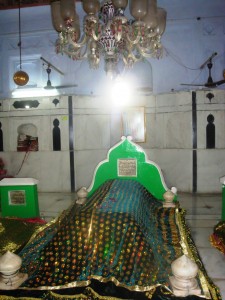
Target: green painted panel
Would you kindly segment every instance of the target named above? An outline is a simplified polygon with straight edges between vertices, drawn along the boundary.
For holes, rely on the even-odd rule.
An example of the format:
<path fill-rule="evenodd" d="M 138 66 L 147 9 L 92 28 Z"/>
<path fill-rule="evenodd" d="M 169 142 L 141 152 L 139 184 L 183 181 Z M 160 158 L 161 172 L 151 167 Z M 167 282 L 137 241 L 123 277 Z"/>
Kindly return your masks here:
<path fill-rule="evenodd" d="M 30 218 L 39 217 L 39 209 L 38 198 L 37 185 L 28 185 L 10 186 L 6 185 L 0 187 L 1 199 L 1 210 L 2 217 L 11 217 Z"/>
<path fill-rule="evenodd" d="M 122 141 L 109 150 L 107 159 L 99 164 L 96 168 L 94 177 L 92 183 L 90 187 L 88 196 L 92 195 L 95 190 L 104 182 L 109 179 L 129 179 L 139 181 L 155 198 L 163 200 L 163 195 L 168 189 L 164 181 L 160 168 L 153 162 L 147 160 L 146 155 L 143 149 L 138 145 L 134 143 L 128 138 L 124 138 Z M 120 165 L 124 164 L 125 165 L 130 163 L 131 167 L 131 172 L 127 176 L 123 174 L 121 176 L 121 168 L 118 167 L 119 163 Z M 134 177 L 134 169 L 136 169 L 136 173 Z"/>

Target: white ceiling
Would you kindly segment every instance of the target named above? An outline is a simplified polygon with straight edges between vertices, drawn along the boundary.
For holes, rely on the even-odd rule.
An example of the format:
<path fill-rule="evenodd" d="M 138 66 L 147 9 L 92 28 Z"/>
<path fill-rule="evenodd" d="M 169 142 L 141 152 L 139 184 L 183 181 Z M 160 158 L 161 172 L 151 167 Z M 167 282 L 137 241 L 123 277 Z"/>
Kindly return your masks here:
<path fill-rule="evenodd" d="M 167 27 L 162 40 L 166 50 L 164 57 L 160 60 L 150 60 L 153 72 L 153 80 L 154 92 L 157 93 L 185 89 L 179 85 L 183 82 L 187 83 L 192 82 L 196 83 L 201 82 L 206 82 L 208 75 L 208 70 L 205 68 L 200 74 L 198 68 L 212 53 L 217 52 L 218 54 L 214 61 L 214 65 L 212 74 L 214 80 L 220 80 L 222 75 L 222 70 L 225 69 L 225 0 L 158 0 L 158 6 L 165 8 L 167 11 Z M 86 62 L 72 62 L 63 55 L 53 61 L 59 69 L 68 71 L 68 75 L 64 77 L 60 83 L 64 84 L 77 83 L 79 87 L 75 90 L 80 93 L 95 93 L 95 88 L 100 82 L 99 78 L 103 77 L 104 71 L 101 69 L 97 71 L 90 71 Z M 26 8 L 22 8 L 21 13 L 22 33 L 26 33 L 46 31 L 51 31 L 56 34 L 52 26 L 50 9 L 49 5 Z M 10 10 L 0 10 L 0 38 L 18 32 L 18 9 L 12 9 Z M 84 15 L 80 1 L 77 5 L 77 10 L 80 15 Z M 53 56 L 42 53 L 45 58 L 51 61 Z"/>
<path fill-rule="evenodd" d="M 194 19 L 198 17 L 204 18 L 213 17 L 225 17 L 225 0 L 158 0 L 158 6 L 165 8 L 167 12 L 167 21 L 180 20 Z M 41 28 L 52 28 L 51 19 L 50 9 L 50 5 L 43 5 L 45 6 L 40 6 L 24 8 L 21 9 L 21 20 L 24 24 L 29 23 L 29 28 L 23 28 L 24 32 Z M 18 9 L 12 9 L 8 10 L 0 10 L 0 33 L 13 32 L 14 24 L 17 29 L 18 19 Z M 80 1 L 76 4 L 77 11 L 81 17 L 85 15 L 84 14 Z"/>

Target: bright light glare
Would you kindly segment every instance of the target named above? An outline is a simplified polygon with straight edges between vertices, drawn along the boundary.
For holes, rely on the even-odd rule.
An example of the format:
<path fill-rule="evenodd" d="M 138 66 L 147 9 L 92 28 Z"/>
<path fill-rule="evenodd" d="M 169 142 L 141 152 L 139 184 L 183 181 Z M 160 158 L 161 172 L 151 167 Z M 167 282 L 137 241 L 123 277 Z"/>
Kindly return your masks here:
<path fill-rule="evenodd" d="M 112 101 L 114 105 L 119 106 L 123 106 L 128 104 L 131 99 L 132 93 L 132 89 L 130 85 L 125 80 L 121 79 L 117 79 L 113 84 L 111 88 L 111 94 L 110 96 Z"/>
<path fill-rule="evenodd" d="M 12 92 L 12 97 L 15 98 L 22 98 L 33 97 L 50 96 L 57 96 L 59 94 L 57 90 L 55 89 L 47 90 L 43 88 L 23 88 L 25 89 L 20 88 L 22 89 L 17 89 Z"/>

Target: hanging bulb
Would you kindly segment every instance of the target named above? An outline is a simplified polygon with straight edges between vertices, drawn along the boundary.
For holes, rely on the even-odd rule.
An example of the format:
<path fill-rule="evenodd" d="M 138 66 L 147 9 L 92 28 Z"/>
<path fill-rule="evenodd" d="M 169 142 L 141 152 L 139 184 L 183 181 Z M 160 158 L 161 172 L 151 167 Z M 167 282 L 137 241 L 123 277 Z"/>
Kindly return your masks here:
<path fill-rule="evenodd" d="M 21 86 L 23 86 L 27 84 L 29 80 L 29 77 L 27 73 L 23 71 L 22 70 L 22 66 L 21 68 L 22 63 L 21 54 L 21 22 L 20 5 L 20 0 L 19 1 L 19 42 L 18 44 L 20 56 L 20 70 L 15 73 L 13 77 L 14 82 L 18 85 Z"/>
<path fill-rule="evenodd" d="M 94 1 L 87 0 L 83 0 L 82 5 L 83 3 L 83 9 L 86 13 L 86 14 L 90 15 L 94 15 L 97 14 L 97 13 L 100 9 L 100 5 L 99 1 L 94 0 Z"/>
<path fill-rule="evenodd" d="M 158 7 L 157 10 L 157 24 L 156 31 L 158 35 L 162 36 L 165 30 L 166 26 L 166 22 L 167 14 L 166 10 L 160 7 Z"/>
<path fill-rule="evenodd" d="M 23 86 L 27 84 L 29 80 L 29 77 L 27 73 L 21 70 L 18 71 L 14 74 L 13 79 L 16 84 L 20 86 Z"/>
<path fill-rule="evenodd" d="M 134 0 L 130 1 L 130 12 L 134 19 L 138 21 L 142 19 L 147 13 L 148 4 L 147 0 L 141 0 L 143 1 L 137 0 Z"/>
<path fill-rule="evenodd" d="M 148 7 L 146 15 L 145 15 L 142 19 L 146 25 L 146 27 L 152 31 L 152 36 L 154 36 L 154 31 L 157 25 L 157 1 L 155 0 L 148 0 Z"/>
<path fill-rule="evenodd" d="M 112 2 L 115 8 L 117 9 L 121 9 L 125 10 L 126 7 L 128 3 L 128 0 L 112 0 Z"/>
<path fill-rule="evenodd" d="M 65 24 L 63 19 L 61 15 L 60 6 L 60 1 L 55 1 L 51 2 L 51 11 L 52 21 L 54 29 L 58 32 L 61 32 L 64 28 L 65 30 Z"/>

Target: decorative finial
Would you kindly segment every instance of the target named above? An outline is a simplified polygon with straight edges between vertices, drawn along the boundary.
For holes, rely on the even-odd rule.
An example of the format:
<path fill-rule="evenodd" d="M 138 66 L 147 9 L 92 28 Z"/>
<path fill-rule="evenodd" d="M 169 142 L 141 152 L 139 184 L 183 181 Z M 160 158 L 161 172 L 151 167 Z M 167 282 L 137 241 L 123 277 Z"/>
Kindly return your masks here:
<path fill-rule="evenodd" d="M 163 203 L 163 207 L 175 207 L 175 203 L 174 205 L 173 201 L 175 197 L 175 195 L 171 190 L 167 190 L 163 195 L 163 197 L 165 201 Z"/>
<path fill-rule="evenodd" d="M 188 256 L 184 255 L 172 262 L 171 266 L 172 272 L 174 276 L 172 276 L 169 278 L 172 288 L 173 292 L 176 296 L 180 296 L 182 297 L 190 295 L 201 295 L 201 291 L 198 285 L 198 283 L 195 277 L 196 277 L 198 272 L 198 268 L 197 264 L 193 261 L 192 261 Z"/>
<path fill-rule="evenodd" d="M 88 192 L 86 188 L 87 187 L 83 187 L 79 189 L 77 193 L 78 200 L 76 202 L 77 204 L 81 204 L 81 205 L 85 203 L 87 199 Z"/>
<path fill-rule="evenodd" d="M 20 269 L 22 263 L 22 259 L 17 255 L 9 251 L 8 250 L 5 254 L 0 257 L 0 274 L 1 272 L 0 279 L 0 289 L 5 290 L 10 290 L 17 289 L 28 277 L 28 275 L 23 273 L 19 273 L 19 269 Z"/>

